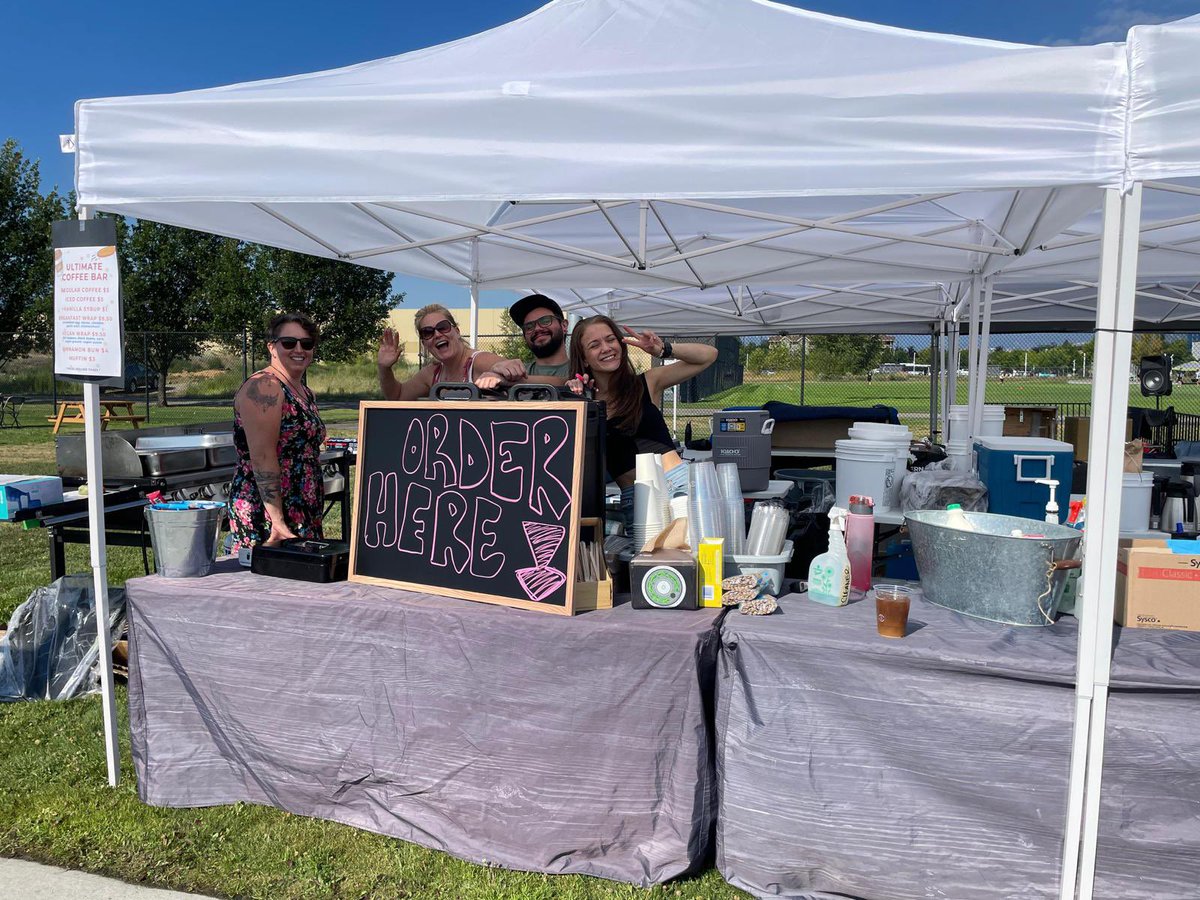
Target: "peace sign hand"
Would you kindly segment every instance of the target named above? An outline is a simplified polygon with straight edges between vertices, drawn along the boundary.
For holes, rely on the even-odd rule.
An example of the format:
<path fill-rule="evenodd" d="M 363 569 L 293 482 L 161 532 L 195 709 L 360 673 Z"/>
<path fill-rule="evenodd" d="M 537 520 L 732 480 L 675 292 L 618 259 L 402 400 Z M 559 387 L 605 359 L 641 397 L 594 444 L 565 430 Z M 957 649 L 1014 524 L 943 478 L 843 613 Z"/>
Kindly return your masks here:
<path fill-rule="evenodd" d="M 648 330 L 640 333 L 636 332 L 627 326 L 621 326 L 630 336 L 624 338 L 625 343 L 639 348 L 656 358 L 661 358 L 665 345 L 663 340 L 653 332 Z"/>

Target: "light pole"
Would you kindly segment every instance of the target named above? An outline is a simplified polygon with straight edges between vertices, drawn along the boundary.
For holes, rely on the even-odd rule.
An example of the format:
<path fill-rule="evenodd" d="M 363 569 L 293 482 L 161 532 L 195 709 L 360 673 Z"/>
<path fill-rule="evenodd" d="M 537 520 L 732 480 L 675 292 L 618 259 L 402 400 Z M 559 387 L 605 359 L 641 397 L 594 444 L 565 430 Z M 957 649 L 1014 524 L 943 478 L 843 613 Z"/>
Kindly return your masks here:
<path fill-rule="evenodd" d="M 1028 368 L 1029 353 L 1026 351 L 1024 355 L 1024 377 L 1028 377 Z"/>
<path fill-rule="evenodd" d="M 1082 355 L 1082 376 L 1085 380 L 1087 377 L 1087 372 L 1086 368 L 1087 364 L 1087 354 L 1085 351 Z"/>

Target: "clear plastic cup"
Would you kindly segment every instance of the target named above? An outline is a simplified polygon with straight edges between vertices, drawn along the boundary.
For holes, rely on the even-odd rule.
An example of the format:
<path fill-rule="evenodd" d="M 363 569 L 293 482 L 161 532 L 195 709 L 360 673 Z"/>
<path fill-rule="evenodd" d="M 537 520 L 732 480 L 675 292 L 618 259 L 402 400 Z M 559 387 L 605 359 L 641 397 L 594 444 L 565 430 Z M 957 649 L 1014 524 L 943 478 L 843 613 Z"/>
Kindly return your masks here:
<path fill-rule="evenodd" d="M 912 591 L 909 586 L 890 584 L 879 584 L 874 587 L 876 601 L 877 627 L 879 635 L 889 638 L 903 638 L 906 634 Z"/>

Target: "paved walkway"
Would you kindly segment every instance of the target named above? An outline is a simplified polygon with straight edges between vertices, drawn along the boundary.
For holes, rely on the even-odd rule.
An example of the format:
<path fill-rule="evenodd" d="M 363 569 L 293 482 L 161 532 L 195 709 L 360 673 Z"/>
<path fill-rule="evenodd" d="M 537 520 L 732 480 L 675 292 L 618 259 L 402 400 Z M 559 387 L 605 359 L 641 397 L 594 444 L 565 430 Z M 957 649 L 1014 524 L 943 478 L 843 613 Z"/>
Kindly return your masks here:
<path fill-rule="evenodd" d="M 114 879 L 21 860 L 0 858 L 0 900 L 182 900 L 204 896 L 130 884 Z"/>

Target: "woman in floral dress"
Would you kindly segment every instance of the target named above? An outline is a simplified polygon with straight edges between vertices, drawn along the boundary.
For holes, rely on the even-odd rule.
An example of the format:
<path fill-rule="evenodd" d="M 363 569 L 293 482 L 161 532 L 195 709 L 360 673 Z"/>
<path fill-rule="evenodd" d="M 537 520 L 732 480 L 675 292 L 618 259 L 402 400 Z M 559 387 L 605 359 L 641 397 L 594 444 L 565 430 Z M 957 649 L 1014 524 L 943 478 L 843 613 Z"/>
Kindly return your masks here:
<path fill-rule="evenodd" d="M 247 379 L 235 397 L 234 439 L 239 462 L 230 486 L 230 526 L 235 546 L 273 545 L 291 537 L 322 538 L 323 480 L 319 458 L 326 433 L 312 391 L 303 384 L 303 375 L 312 362 L 318 338 L 316 325 L 302 314 L 280 314 L 270 322 L 268 345 L 270 364 Z"/>

